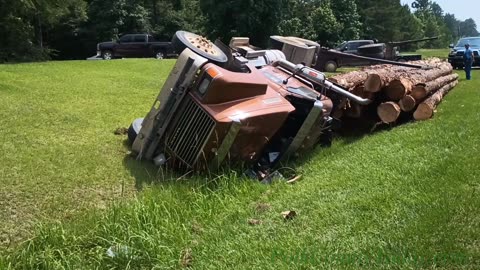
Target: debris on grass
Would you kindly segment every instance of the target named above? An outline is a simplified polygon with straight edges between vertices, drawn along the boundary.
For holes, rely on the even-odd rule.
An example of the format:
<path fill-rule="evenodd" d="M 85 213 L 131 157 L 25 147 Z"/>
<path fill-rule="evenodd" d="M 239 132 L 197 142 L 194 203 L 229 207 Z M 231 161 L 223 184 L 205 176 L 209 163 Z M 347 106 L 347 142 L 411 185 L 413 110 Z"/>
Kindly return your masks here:
<path fill-rule="evenodd" d="M 262 213 L 267 211 L 271 209 L 271 205 L 267 203 L 257 203 L 255 207 L 255 212 L 258 213 Z"/>
<path fill-rule="evenodd" d="M 196 234 L 202 234 L 204 230 L 202 226 L 198 223 L 197 222 L 193 222 L 192 225 L 192 232 L 194 232 Z"/>
<path fill-rule="evenodd" d="M 262 223 L 262 221 L 257 219 L 248 219 L 248 224 L 253 226 L 256 225 L 261 225 Z"/>
<path fill-rule="evenodd" d="M 192 266 L 193 259 L 192 254 L 192 250 L 189 248 L 183 250 L 180 263 L 182 268 L 188 268 Z"/>
<path fill-rule="evenodd" d="M 285 220 L 289 220 L 293 219 L 297 215 L 296 211 L 285 211 L 281 213 L 284 219 Z"/>
<path fill-rule="evenodd" d="M 114 245 L 109 248 L 108 248 L 106 252 L 107 256 L 112 257 L 110 258 L 121 257 L 129 257 L 131 254 L 130 248 L 124 245 Z"/>
<path fill-rule="evenodd" d="M 289 184 L 293 184 L 295 183 L 301 179 L 302 175 L 298 175 L 296 176 L 286 182 Z"/>
<path fill-rule="evenodd" d="M 115 135 L 124 135 L 128 134 L 128 129 L 124 127 L 119 127 L 121 128 L 117 128 L 114 132 Z"/>

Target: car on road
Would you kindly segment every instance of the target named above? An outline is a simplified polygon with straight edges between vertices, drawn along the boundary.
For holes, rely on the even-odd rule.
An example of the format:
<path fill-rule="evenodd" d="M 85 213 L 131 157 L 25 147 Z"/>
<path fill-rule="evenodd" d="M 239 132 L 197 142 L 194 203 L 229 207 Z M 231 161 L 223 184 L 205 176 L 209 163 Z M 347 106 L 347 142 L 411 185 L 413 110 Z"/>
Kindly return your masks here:
<path fill-rule="evenodd" d="M 103 42 L 97 44 L 97 55 L 105 60 L 109 60 L 115 58 L 134 58 L 153 57 L 158 59 L 162 59 L 167 57 L 176 55 L 171 42 L 163 42 L 157 41 L 151 34 L 127 34 L 120 37 L 117 41 Z"/>
<path fill-rule="evenodd" d="M 474 61 L 473 66 L 480 66 L 480 53 L 479 55 L 480 47 L 480 37 L 466 37 L 459 40 L 456 45 L 451 44 L 450 47 L 452 49 L 448 56 L 448 60 L 451 65 L 455 68 L 463 68 L 464 65 L 463 58 L 465 50 L 465 44 L 469 44 L 471 49 L 474 54 Z"/>

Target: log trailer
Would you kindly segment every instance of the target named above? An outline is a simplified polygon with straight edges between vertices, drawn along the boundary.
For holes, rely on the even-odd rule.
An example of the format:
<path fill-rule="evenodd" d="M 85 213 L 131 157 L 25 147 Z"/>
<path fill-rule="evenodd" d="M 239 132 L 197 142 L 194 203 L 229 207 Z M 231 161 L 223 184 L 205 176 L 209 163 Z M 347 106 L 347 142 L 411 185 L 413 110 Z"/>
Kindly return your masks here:
<path fill-rule="evenodd" d="M 411 40 L 394 42 L 380 43 L 375 43 L 371 41 L 372 44 L 364 45 L 357 48 L 355 54 L 321 47 L 318 43 L 312 41 L 294 37 L 271 36 L 270 41 L 273 49 L 278 49 L 285 53 L 288 60 L 294 63 L 302 63 L 314 67 L 316 70 L 328 72 L 335 72 L 338 67 L 347 66 L 366 66 L 381 63 L 400 65 L 408 61 L 416 61 L 422 59 L 421 55 L 405 55 L 398 52 L 398 47 L 403 45 L 425 41 L 438 39 L 438 37 L 433 37 Z"/>
<path fill-rule="evenodd" d="M 200 171 L 215 170 L 223 164 L 253 166 L 257 168 L 273 168 L 281 161 L 300 155 L 309 150 L 322 141 L 328 142 L 334 120 L 330 114 L 340 100 L 346 98 L 360 104 L 367 104 L 371 101 L 355 95 L 328 81 L 322 73 L 312 68 L 287 61 L 284 54 L 277 50 L 256 50 L 245 48 L 233 51 L 227 46 L 218 42 L 214 43 L 198 35 L 183 31 L 178 31 L 173 38 L 173 43 L 177 50 L 182 52 L 146 117 L 135 120 L 129 128 L 129 139 L 132 143 L 132 149 L 138 159 L 151 160 L 158 165 L 165 165 L 175 169 L 183 169 Z"/>

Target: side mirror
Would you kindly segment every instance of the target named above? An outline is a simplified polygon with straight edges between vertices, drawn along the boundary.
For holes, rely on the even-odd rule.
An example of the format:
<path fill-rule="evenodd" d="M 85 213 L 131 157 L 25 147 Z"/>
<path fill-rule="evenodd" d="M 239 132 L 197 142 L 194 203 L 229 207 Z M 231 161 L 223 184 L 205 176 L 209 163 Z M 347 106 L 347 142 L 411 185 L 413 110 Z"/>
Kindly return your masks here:
<path fill-rule="evenodd" d="M 450 43 L 449 48 L 453 49 L 454 48 L 454 44 L 451 44 Z"/>

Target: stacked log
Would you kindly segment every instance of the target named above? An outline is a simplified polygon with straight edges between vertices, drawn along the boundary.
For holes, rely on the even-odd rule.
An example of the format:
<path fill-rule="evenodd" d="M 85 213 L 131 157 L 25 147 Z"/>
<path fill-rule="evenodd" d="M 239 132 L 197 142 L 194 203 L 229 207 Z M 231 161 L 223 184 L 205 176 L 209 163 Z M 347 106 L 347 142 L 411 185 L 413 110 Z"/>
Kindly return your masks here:
<path fill-rule="evenodd" d="M 413 115 L 415 120 L 424 120 L 428 119 L 432 117 L 437 105 L 438 105 L 446 94 L 458 84 L 458 80 L 455 80 L 445 85 L 419 105 Z"/>
<path fill-rule="evenodd" d="M 458 81 L 458 75 L 453 73 L 453 68 L 449 63 L 436 58 L 432 59 L 412 62 L 412 64 L 424 66 L 420 69 L 391 65 L 378 65 L 364 68 L 364 69 L 335 76 L 329 79 L 333 82 L 355 94 L 364 98 L 370 98 L 373 102 L 369 105 L 363 106 L 349 102 L 348 100 L 342 100 L 334 113 L 334 117 L 365 118 L 364 112 L 369 111 L 374 111 L 381 122 L 390 124 L 396 123 L 400 116 L 405 115 L 410 119 L 423 120 L 431 118 L 436 107 L 447 93 L 457 85 Z"/>

